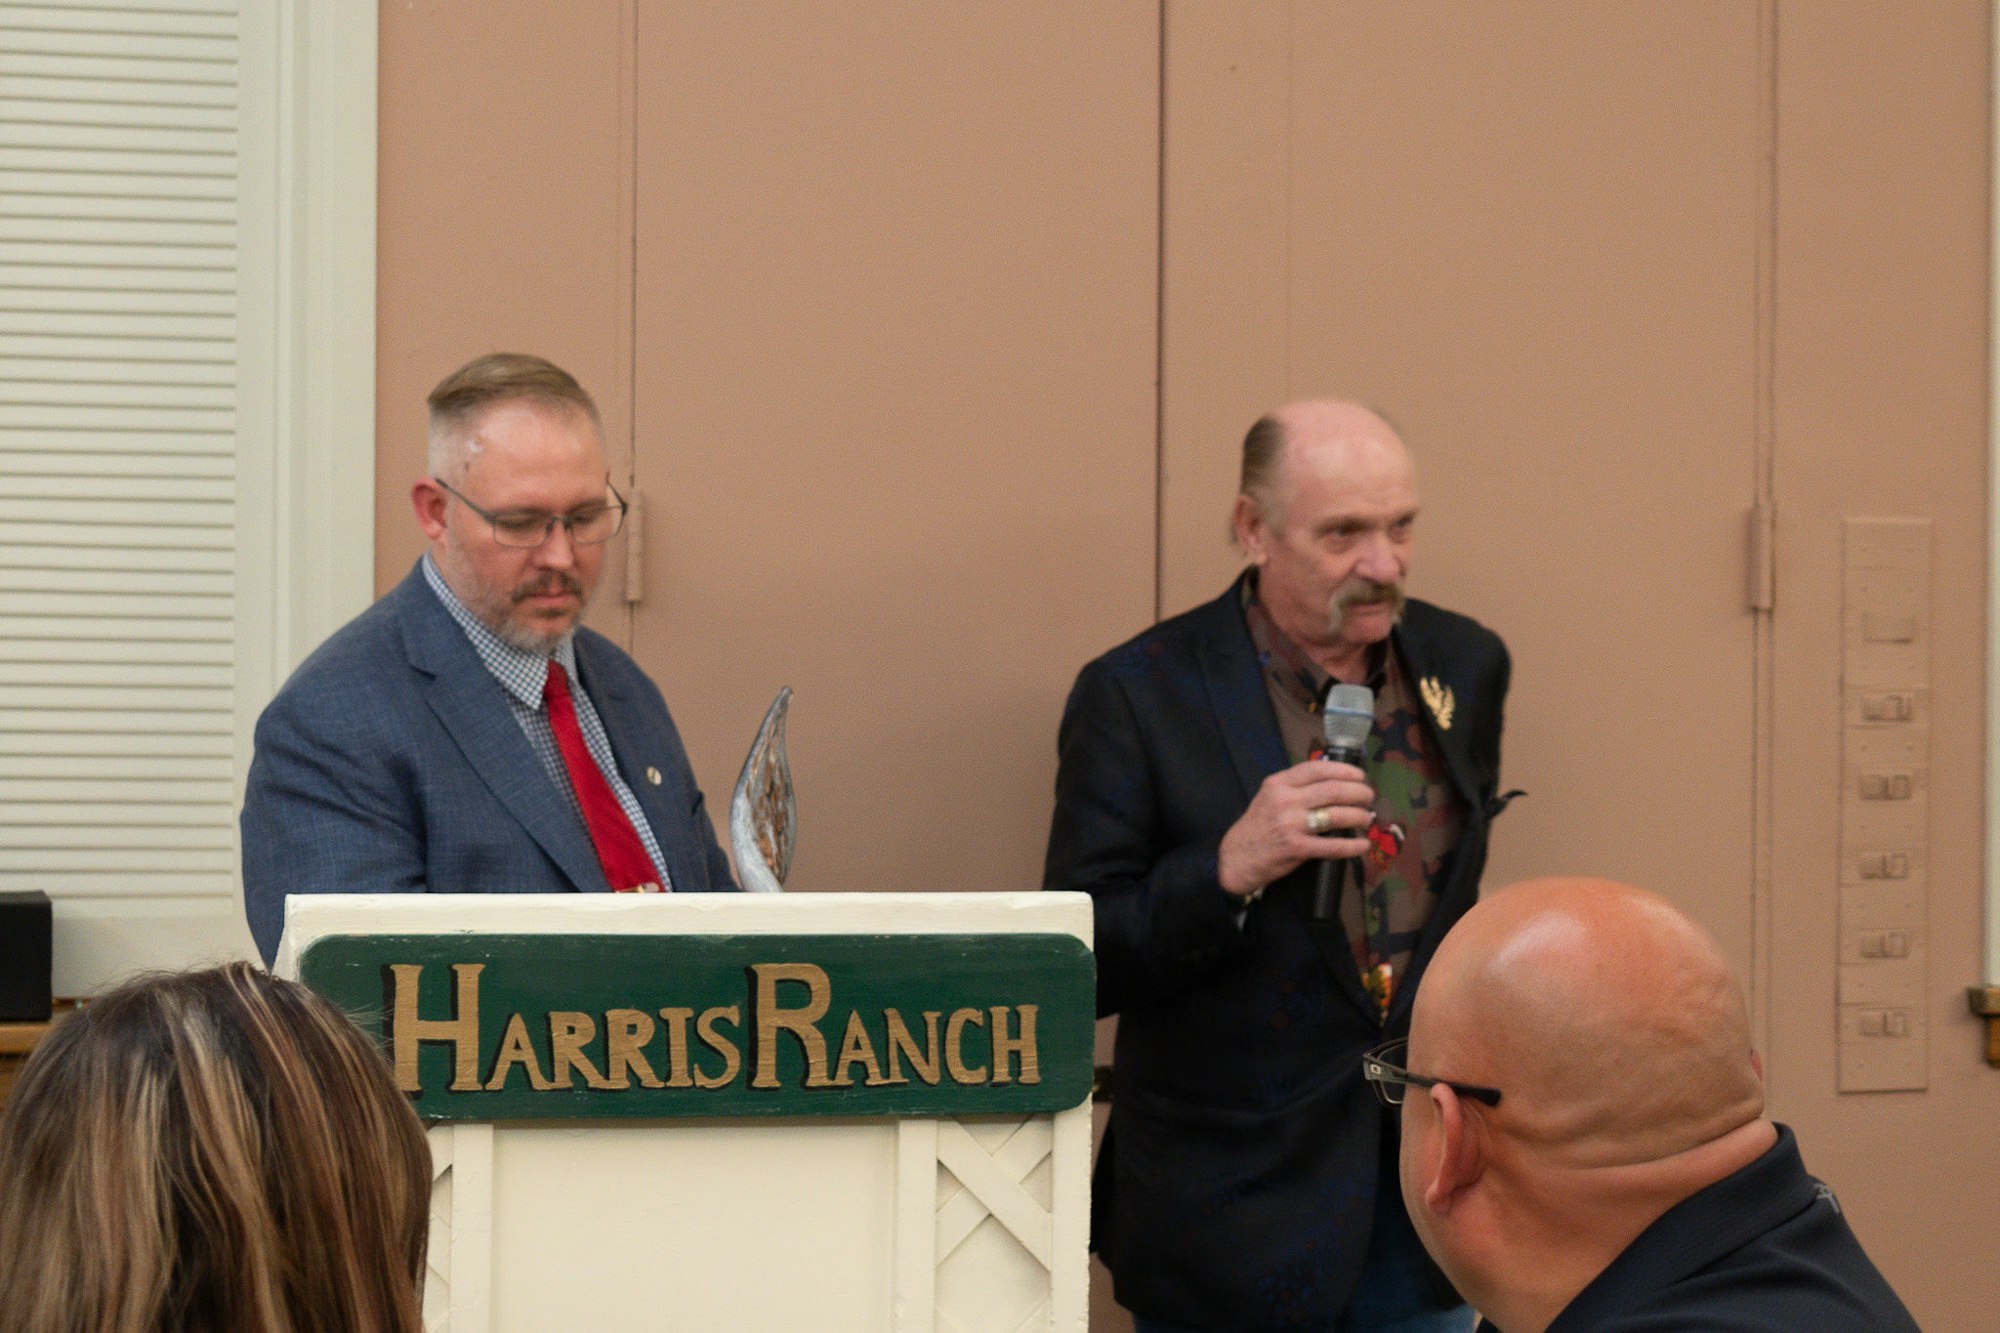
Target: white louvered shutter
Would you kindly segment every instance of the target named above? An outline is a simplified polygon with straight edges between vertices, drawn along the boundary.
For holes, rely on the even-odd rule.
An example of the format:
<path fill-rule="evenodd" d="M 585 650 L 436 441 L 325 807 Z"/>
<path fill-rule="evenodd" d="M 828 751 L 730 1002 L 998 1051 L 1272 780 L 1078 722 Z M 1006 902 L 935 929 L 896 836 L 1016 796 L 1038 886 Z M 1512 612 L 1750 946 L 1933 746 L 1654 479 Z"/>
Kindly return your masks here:
<path fill-rule="evenodd" d="M 174 898 L 234 897 L 232 771 L 237 354 L 238 6 L 200 0 L 70 0 L 50 5 L 0 4 L 0 889 L 42 888 L 63 902 Z"/>

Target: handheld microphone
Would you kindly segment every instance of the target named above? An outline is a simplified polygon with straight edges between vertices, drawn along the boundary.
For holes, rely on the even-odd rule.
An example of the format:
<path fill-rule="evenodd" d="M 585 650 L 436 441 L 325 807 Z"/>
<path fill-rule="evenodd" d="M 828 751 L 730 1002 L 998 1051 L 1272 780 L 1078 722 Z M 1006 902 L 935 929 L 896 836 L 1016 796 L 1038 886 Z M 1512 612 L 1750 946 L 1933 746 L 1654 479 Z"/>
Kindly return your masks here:
<path fill-rule="evenodd" d="M 1364 686 L 1335 683 L 1328 692 L 1322 708 L 1324 744 L 1320 757 L 1360 768 L 1365 766 L 1367 739 L 1374 726 L 1374 691 Z M 1323 859 L 1320 863 L 1310 909 L 1311 919 L 1318 921 L 1332 921 L 1336 917 L 1341 879 L 1352 860 Z"/>

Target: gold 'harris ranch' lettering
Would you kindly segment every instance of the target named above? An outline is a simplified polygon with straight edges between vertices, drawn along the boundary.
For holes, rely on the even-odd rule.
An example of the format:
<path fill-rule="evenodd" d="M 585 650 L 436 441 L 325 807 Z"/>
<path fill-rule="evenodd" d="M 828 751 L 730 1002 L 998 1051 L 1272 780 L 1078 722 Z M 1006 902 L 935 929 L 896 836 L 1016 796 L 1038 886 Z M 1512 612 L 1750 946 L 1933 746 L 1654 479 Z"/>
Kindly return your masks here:
<path fill-rule="evenodd" d="M 453 963 L 454 1001 L 450 1018 L 423 1018 L 418 1008 L 422 964 L 390 964 L 390 1048 L 399 1086 L 406 1092 L 419 1092 L 418 1050 L 425 1043 L 447 1043 L 454 1051 L 450 1092 L 496 1092 L 523 1083 L 532 1090 L 722 1089 L 747 1075 L 750 1089 L 781 1089 L 781 1052 L 796 1052 L 788 1064 L 804 1074 L 796 1085 L 808 1090 L 895 1087 L 917 1080 L 928 1085 L 1039 1084 L 1035 1004 L 921 1011 L 912 1020 L 894 1007 L 869 1013 L 849 1008 L 843 1020 L 828 1021 L 834 995 L 826 970 L 812 963 L 757 963 L 747 968 L 745 1004 L 707 1007 L 609 1008 L 597 1013 L 566 1010 L 509 1014 L 494 1049 L 483 1051 L 479 986 L 485 963 Z M 547 1064 L 531 1028 L 545 1037 Z"/>

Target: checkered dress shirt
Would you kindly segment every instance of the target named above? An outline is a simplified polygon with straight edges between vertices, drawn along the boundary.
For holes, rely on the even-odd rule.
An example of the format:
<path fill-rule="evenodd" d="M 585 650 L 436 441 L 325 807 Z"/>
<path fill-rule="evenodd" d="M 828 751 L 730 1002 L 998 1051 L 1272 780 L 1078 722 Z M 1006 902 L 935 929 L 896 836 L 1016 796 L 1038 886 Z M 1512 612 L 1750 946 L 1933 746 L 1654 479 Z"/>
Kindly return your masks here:
<path fill-rule="evenodd" d="M 659 882 L 665 892 L 673 889 L 657 840 L 630 788 L 620 775 L 605 728 L 577 675 L 573 634 L 565 636 L 547 656 L 526 652 L 504 642 L 462 604 L 443 579 L 428 551 L 421 562 L 427 583 L 468 638 L 483 663 L 501 685 L 516 718 L 540 762 L 588 834 L 581 809 L 551 727 L 542 697 L 550 658 L 561 664 L 569 680 L 577 717 L 586 746 L 638 834 L 659 875 Z"/>

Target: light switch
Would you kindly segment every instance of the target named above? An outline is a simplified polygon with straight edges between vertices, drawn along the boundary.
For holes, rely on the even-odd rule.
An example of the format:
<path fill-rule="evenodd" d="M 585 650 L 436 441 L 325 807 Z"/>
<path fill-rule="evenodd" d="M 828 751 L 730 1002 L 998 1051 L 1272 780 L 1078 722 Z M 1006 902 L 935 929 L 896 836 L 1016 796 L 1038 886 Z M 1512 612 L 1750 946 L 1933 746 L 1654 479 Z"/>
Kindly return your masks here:
<path fill-rule="evenodd" d="M 1864 720 L 1875 722 L 1905 722 L 1911 720 L 1915 713 L 1915 702 L 1912 693 L 1899 691 L 1867 694 L 1863 697 L 1861 710 Z"/>
<path fill-rule="evenodd" d="M 1846 844 L 1842 853 L 1842 884 L 1850 886 L 1865 885 L 1878 894 L 1905 887 L 1916 887 L 1925 874 L 1922 853 L 1916 844 L 1922 837 L 1923 821 L 1904 821 L 1914 827 L 1854 830 L 1867 841 Z M 1877 803 L 1864 807 L 1851 799 L 1843 820 L 1850 825 L 1861 822 L 1856 816 L 1887 813 L 1922 814 L 1921 801 L 1901 803 Z M 1871 920 L 1872 925 L 1902 924 L 1913 918 L 1899 915 L 1887 920 Z"/>
<path fill-rule="evenodd" d="M 1914 779 L 1909 773 L 1883 772 L 1869 772 L 1861 775 L 1859 789 L 1861 799 L 1877 801 L 1908 801 L 1914 793 Z"/>
<path fill-rule="evenodd" d="M 1859 954 L 1865 958 L 1900 959 L 1909 957 L 1910 941 L 1908 932 L 1903 930 L 1869 931 L 1861 935 L 1859 943 Z"/>
<path fill-rule="evenodd" d="M 1863 773 L 1862 778 L 1862 801 L 1907 801 L 1916 789 L 1916 781 L 1906 773 Z"/>
<path fill-rule="evenodd" d="M 1862 880 L 1902 880 L 1908 878 L 1910 870 L 1910 856 L 1904 852 L 1877 852 L 1861 852 L 1859 859 L 1859 873 Z"/>
<path fill-rule="evenodd" d="M 1859 1016 L 1859 1035 L 1865 1038 L 1882 1038 L 1887 1039 L 1908 1038 L 1911 1033 L 1911 1023 L 1909 1011 L 1903 1008 L 1863 1010 Z"/>
<path fill-rule="evenodd" d="M 1895 733 L 1929 728 L 1931 703 L 1929 687 L 1909 669 L 1888 671 L 1886 663 L 1883 670 L 1862 677 L 1847 673 L 1843 675 L 1841 713 L 1844 726 Z M 1857 637 L 1857 650 L 1887 654 L 1911 652 L 1911 645 L 1862 645 Z"/>
<path fill-rule="evenodd" d="M 1865 641 L 1872 643 L 1912 643 L 1917 636 L 1918 623 L 1915 616 L 1904 614 L 1876 612 L 1867 612 L 1862 617 L 1862 634 Z"/>

